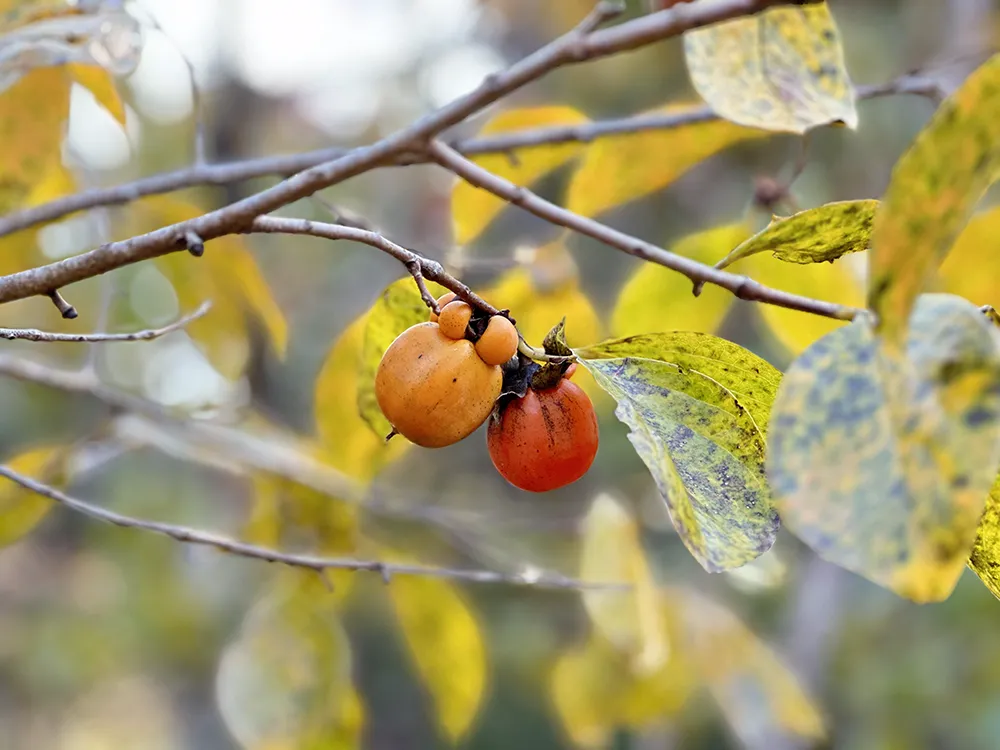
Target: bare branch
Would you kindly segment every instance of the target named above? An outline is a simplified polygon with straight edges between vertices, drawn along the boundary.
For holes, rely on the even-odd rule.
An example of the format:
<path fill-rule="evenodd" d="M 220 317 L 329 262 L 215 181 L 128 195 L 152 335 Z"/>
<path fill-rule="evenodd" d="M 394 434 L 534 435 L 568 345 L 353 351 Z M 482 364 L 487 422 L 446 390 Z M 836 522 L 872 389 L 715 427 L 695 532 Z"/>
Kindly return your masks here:
<path fill-rule="evenodd" d="M 626 589 L 628 584 L 612 583 L 592 583 L 559 576 L 545 575 L 514 575 L 484 570 L 454 569 L 411 564 L 400 564 L 343 557 L 336 558 L 283 552 L 239 541 L 194 528 L 130 517 L 86 502 L 17 472 L 4 465 L 0 465 L 0 475 L 28 490 L 91 518 L 124 528 L 136 529 L 168 537 L 183 543 L 211 547 L 222 552 L 321 573 L 328 570 L 345 570 L 357 572 L 376 572 L 385 579 L 397 575 L 425 576 L 489 584 L 503 584 L 536 588 L 573 590 L 612 589 Z"/>
<path fill-rule="evenodd" d="M 100 333 L 80 334 L 47 332 L 35 329 L 22 329 L 0 328 L 0 339 L 11 340 L 22 340 L 40 342 L 60 342 L 93 343 L 137 341 L 146 341 L 156 339 L 182 328 L 205 315 L 211 307 L 211 302 L 205 302 L 195 311 L 163 327 L 127 333 Z"/>
<path fill-rule="evenodd" d="M 663 266 L 683 274 L 696 283 L 709 283 L 727 289 L 740 299 L 756 301 L 836 319 L 852 320 L 861 310 L 814 299 L 766 287 L 746 277 L 725 272 L 691 259 L 675 254 L 589 218 L 584 217 L 543 199 L 530 191 L 492 173 L 479 166 L 440 141 L 432 141 L 428 147 L 428 154 L 443 167 L 475 186 L 485 190 L 551 223 L 593 238 L 628 254 Z"/>
<path fill-rule="evenodd" d="M 0 278 L 0 304 L 42 294 L 50 294 L 53 290 L 131 264 L 183 249 L 188 231 L 205 241 L 243 230 L 257 217 L 374 168 L 393 161 L 401 155 L 421 148 L 427 141 L 493 103 L 558 68 L 645 46 L 695 28 L 759 12 L 773 6 L 788 4 L 787 0 L 725 0 L 708 5 L 682 6 L 638 18 L 606 29 L 590 32 L 590 20 L 499 73 L 488 76 L 475 90 L 370 146 L 355 149 L 340 157 L 305 170 L 274 186 L 205 215 L 120 242 L 109 243 L 76 256 Z"/>
<path fill-rule="evenodd" d="M 441 264 L 399 245 L 372 231 L 355 227 L 293 218 L 263 216 L 257 218 L 246 231 L 252 233 L 272 233 L 306 235 L 331 240 L 347 240 L 369 245 L 386 253 L 400 261 L 414 278 L 424 300 L 433 311 L 436 307 L 436 301 L 423 283 L 423 278 L 439 283 L 473 306 L 491 315 L 499 314 L 500 310 L 491 305 L 476 294 L 466 285 L 446 272 Z"/>
<path fill-rule="evenodd" d="M 126 204 L 147 196 L 162 194 L 200 185 L 227 185 L 267 176 L 286 177 L 319 164 L 343 157 L 350 150 L 341 148 L 329 148 L 299 154 L 260 158 L 220 164 L 203 164 L 142 178 L 113 187 L 87 190 L 0 217 L 0 237 L 94 207 Z M 649 113 L 572 125 L 556 125 L 464 139 L 446 141 L 452 148 L 467 156 L 498 153 L 515 153 L 518 149 L 575 142 L 586 143 L 611 136 L 677 128 L 717 120 L 719 116 L 706 105 L 668 113 Z M 888 83 L 858 87 L 856 95 L 859 100 L 895 95 L 925 96 L 937 101 L 941 98 L 940 87 L 929 78 L 908 74 Z M 403 152 L 386 164 L 407 165 L 426 161 L 426 156 L 419 152 Z"/>

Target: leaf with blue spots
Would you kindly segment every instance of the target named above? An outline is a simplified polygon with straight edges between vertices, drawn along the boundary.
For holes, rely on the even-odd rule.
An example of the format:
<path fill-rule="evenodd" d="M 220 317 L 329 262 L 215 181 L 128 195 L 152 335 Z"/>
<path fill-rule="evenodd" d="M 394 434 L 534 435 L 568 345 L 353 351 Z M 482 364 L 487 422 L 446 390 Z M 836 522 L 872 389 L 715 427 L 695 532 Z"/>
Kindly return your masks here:
<path fill-rule="evenodd" d="M 784 524 L 822 557 L 917 602 L 939 601 L 949 597 L 971 553 L 985 501 L 1000 464 L 1000 334 L 976 306 L 954 295 L 935 294 L 919 297 L 910 322 L 904 357 L 887 354 L 881 347 L 868 315 L 817 340 L 786 372 L 773 407 L 767 447 L 767 477 Z"/>

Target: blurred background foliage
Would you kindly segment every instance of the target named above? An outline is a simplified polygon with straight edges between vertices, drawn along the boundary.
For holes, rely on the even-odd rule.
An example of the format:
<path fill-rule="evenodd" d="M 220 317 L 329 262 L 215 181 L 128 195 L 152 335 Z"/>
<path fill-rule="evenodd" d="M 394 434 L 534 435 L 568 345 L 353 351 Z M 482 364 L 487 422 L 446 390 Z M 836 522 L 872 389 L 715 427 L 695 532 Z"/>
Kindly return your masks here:
<path fill-rule="evenodd" d="M 338 573 L 324 579 L 91 522 L 2 488 L 0 568 L 0 748 L 15 750 L 384 748 L 458 746 L 486 748 L 995 748 L 1000 734 L 1000 606 L 970 572 L 946 603 L 920 607 L 818 560 L 786 532 L 763 558 L 732 573 L 708 576 L 678 542 L 648 474 L 600 394 L 601 449 L 591 472 L 576 484 L 540 497 L 514 491 L 491 469 L 482 434 L 445 449 L 385 448 L 357 414 L 357 361 L 364 344 L 364 315 L 403 269 L 369 247 L 282 236 L 214 240 L 202 260 L 179 254 L 115 274 L 107 322 L 98 318 L 103 279 L 69 289 L 82 317 L 65 323 L 45 299 L 0 307 L 0 324 L 67 330 L 127 330 L 164 324 L 210 297 L 216 308 L 188 332 L 149 343 L 104 345 L 96 363 L 101 376 L 117 387 L 247 429 L 292 436 L 298 449 L 363 483 L 379 475 L 363 507 L 273 475 L 246 472 L 131 425 L 135 448 L 73 452 L 73 492 L 124 513 L 216 530 L 273 547 L 535 575 L 551 572 L 634 582 L 634 594 L 578 594 L 417 578 Z M 24 184 L 1 196 L 6 211 L 89 185 L 106 185 L 192 163 L 197 101 L 209 161 L 229 160 L 371 141 L 472 88 L 486 75 L 565 32 L 591 8 L 592 0 L 138 0 L 129 9 L 146 24 L 138 67 L 117 83 L 125 108 L 94 78 L 31 74 L 0 96 L 0 116 L 12 126 L 1 166 Z M 510 308 L 530 341 L 566 315 L 570 344 L 591 344 L 603 336 L 679 328 L 717 332 L 782 366 L 833 324 L 786 310 L 742 303 L 712 288 L 695 301 L 685 280 L 579 237 L 565 237 L 522 211 L 504 210 L 459 248 L 453 247 L 452 178 L 429 166 L 380 169 L 323 192 L 324 201 L 364 215 L 389 236 L 447 264 L 498 306 Z M 756 178 L 789 176 L 801 145 L 791 136 L 750 137 L 698 154 L 699 137 L 669 132 L 598 142 L 640 171 L 678 169 L 679 179 L 600 215 L 611 225 L 709 263 L 722 256 L 744 232 Z M 917 67 L 955 81 L 998 41 L 1000 5 L 989 0 L 832 1 L 854 82 L 878 84 Z M 880 195 L 895 161 L 933 109 L 926 99 L 897 96 L 860 102 L 860 129 L 823 128 L 810 137 L 809 160 L 792 193 L 800 207 Z M 503 109 L 545 106 L 597 120 L 695 101 L 676 40 L 615 58 L 558 71 L 504 103 Z M 224 205 L 272 182 L 263 178 L 230 187 L 201 188 L 64 220 L 0 240 L 5 274 Z M 0 383 L 3 449 L 26 472 L 48 477 L 65 470 L 63 447 L 103 437 L 110 415 L 88 399 L 3 379 Z M 758 255 L 734 268 L 768 285 L 851 304 L 858 302 L 863 258 L 801 268 Z M 942 284 L 980 304 L 1000 302 L 1000 281 L 977 264 L 997 238 L 995 211 L 973 226 L 942 273 Z M 616 180 L 591 147 L 593 188 L 577 188 L 577 200 L 601 209 L 596 192 Z M 45 361 L 73 368 L 87 361 L 83 345 L 45 345 Z M 535 185 L 548 198 L 574 200 L 567 166 Z M 287 213 L 329 220 L 323 204 L 303 200 Z M 495 107 L 465 130 L 469 136 L 500 111 Z M 37 345 L 4 344 L 16 356 Z"/>

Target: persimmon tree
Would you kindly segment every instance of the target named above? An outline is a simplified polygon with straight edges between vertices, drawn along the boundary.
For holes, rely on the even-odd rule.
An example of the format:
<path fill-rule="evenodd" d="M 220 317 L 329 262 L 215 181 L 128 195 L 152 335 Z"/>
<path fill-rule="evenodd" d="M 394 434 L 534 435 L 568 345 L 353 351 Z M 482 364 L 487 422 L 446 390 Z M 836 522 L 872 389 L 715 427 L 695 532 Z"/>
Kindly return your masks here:
<path fill-rule="evenodd" d="M 169 407 L 110 382 L 88 361 L 82 369 L 62 370 L 26 348 L 0 353 L 0 374 L 108 406 L 108 418 L 92 433 L 28 448 L 1 465 L 0 544 L 24 538 L 54 508 L 237 556 L 282 565 L 218 664 L 219 706 L 234 737 L 246 748 L 355 746 L 365 721 L 364 704 L 352 681 L 350 643 L 340 624 L 355 575 L 378 573 L 445 736 L 456 741 L 469 731 L 487 690 L 489 659 L 477 615 L 456 582 L 578 590 L 592 627 L 585 644 L 567 649 L 550 675 L 553 705 L 574 743 L 599 747 L 615 728 L 653 725 L 704 686 L 740 734 L 747 681 L 781 732 L 817 738 L 825 732 L 821 713 L 777 656 L 728 611 L 693 589 L 663 586 L 653 577 L 635 513 L 607 494 L 596 497 L 584 522 L 577 578 L 534 569 L 515 573 L 422 564 L 415 550 L 393 548 L 367 537 L 359 521 L 382 489 L 379 472 L 416 447 L 486 439 L 470 433 L 499 399 L 522 398 L 530 386 L 501 394 L 499 363 L 511 350 L 509 320 L 517 327 L 520 369 L 573 368 L 572 396 L 612 408 L 653 480 L 678 537 L 707 574 L 738 569 L 769 551 L 782 525 L 821 557 L 917 603 L 945 600 L 968 565 L 1000 597 L 1000 322 L 982 285 L 961 270 L 982 263 L 997 210 L 976 211 L 1000 164 L 1000 56 L 989 59 L 952 92 L 917 73 L 869 88 L 851 84 L 833 14 L 825 2 L 765 0 L 661 2 L 645 15 L 621 21 L 619 5 L 602 1 L 576 27 L 437 111 L 367 146 L 221 164 L 204 163 L 114 186 L 85 189 L 58 151 L 72 83 L 82 84 L 121 123 L 125 117 L 115 78 L 129 72 L 142 44 L 139 24 L 110 4 L 2 3 L 6 78 L 0 100 L 5 126 L 0 305 L 47 297 L 66 325 L 42 318 L 0 336 L 50 347 L 188 336 L 223 377 L 238 378 L 247 367 L 249 326 L 257 324 L 280 355 L 293 334 L 244 240 L 247 234 L 305 235 L 327 243 L 357 242 L 400 262 L 400 276 L 333 343 L 316 384 L 316 436 L 291 434 L 257 414 L 212 418 Z M 787 183 L 761 182 L 747 215 L 689 235 L 667 249 L 600 220 L 611 209 L 668 186 L 696 164 L 731 145 L 791 133 L 803 140 L 820 127 L 858 127 L 858 99 L 893 95 L 928 96 L 937 110 L 898 162 L 884 196 L 799 208 Z M 138 433 L 147 444 L 195 464 L 224 465 L 251 478 L 254 510 L 239 538 L 120 513 L 72 492 L 81 473 L 79 453 L 96 442 L 134 449 Z M 527 211 L 563 232 L 535 253 L 558 264 L 575 234 L 644 261 L 623 286 L 610 317 L 609 334 L 578 286 L 541 291 L 515 269 L 479 290 L 462 281 L 460 257 L 504 211 Z M 452 174 L 453 251 L 447 264 L 425 257 L 358 218 L 339 214 L 324 222 L 285 214 L 298 201 L 377 168 L 429 164 Z M 691 82 L 702 100 L 600 121 L 567 106 L 507 107 L 504 99 L 557 69 L 616 55 L 681 36 Z M 108 312 L 74 303 L 74 284 L 149 263 L 173 285 L 184 315 L 161 329 L 86 332 Z M 42 263 L 36 233 L 50 221 L 120 205 L 117 235 L 84 252 Z M 713 332 L 736 299 L 755 302 L 771 332 L 796 356 L 786 371 Z M 280 177 L 249 197 L 211 210 L 173 197 L 182 188 Z M 427 434 L 431 404 L 417 386 L 479 410 L 445 438 Z M 531 192 L 533 184 L 566 165 L 572 172 L 559 202 Z M 512 420 L 489 426 L 493 462 L 525 471 L 524 459 L 494 443 Z M 840 281 L 846 303 L 813 296 L 817 274 Z M 449 131 L 497 105 L 474 138 L 452 138 Z M 399 353 L 431 362 L 423 371 L 379 364 Z M 854 253 L 867 257 L 863 288 L 845 265 Z M 480 370 L 470 395 L 459 377 L 471 361 Z M 479 354 L 463 332 L 482 336 L 500 318 Z M 272 696 L 266 706 L 246 706 L 259 692 Z M 683 325 L 697 308 L 701 330 Z M 598 440 L 588 432 L 587 463 Z"/>

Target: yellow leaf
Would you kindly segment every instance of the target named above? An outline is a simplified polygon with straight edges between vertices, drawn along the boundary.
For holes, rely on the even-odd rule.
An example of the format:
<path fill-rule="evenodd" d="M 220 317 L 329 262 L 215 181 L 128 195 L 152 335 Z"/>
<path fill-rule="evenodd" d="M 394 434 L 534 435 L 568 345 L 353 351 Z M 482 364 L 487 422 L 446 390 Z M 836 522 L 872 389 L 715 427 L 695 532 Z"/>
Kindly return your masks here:
<path fill-rule="evenodd" d="M 630 591 L 590 590 L 583 592 L 583 603 L 596 629 L 615 647 L 631 658 L 634 672 L 645 674 L 658 670 L 670 656 L 670 649 L 655 582 L 641 544 L 638 526 L 624 507 L 609 495 L 603 494 L 596 497 L 584 522 L 580 574 L 581 580 L 603 583 L 623 583 L 632 587 Z"/>
<path fill-rule="evenodd" d="M 724 120 L 687 124 L 673 129 L 655 130 L 601 138 L 588 145 L 582 162 L 576 170 L 569 185 L 566 205 L 569 210 L 587 216 L 595 216 L 609 209 L 662 189 L 677 179 L 685 172 L 708 157 L 738 142 L 769 136 L 766 131 L 746 128 Z M 672 106 L 655 111 L 667 114 L 680 114 L 697 108 L 689 105 Z"/>
<path fill-rule="evenodd" d="M 113 116 L 118 123 L 124 127 L 126 120 L 126 113 L 125 106 L 116 87 L 114 77 L 105 68 L 95 64 L 69 63 L 66 68 L 71 78 L 89 91 L 95 98 L 97 102 Z"/>
<path fill-rule="evenodd" d="M 684 33 L 685 57 L 693 86 L 720 116 L 740 124 L 773 130 L 803 133 L 816 126 L 838 121 L 856 129 L 858 121 L 853 91 L 844 63 L 844 57 L 836 24 L 825 2 L 796 8 L 773 8 L 751 17 L 739 18 Z"/>
<path fill-rule="evenodd" d="M 969 561 L 969 566 L 982 581 L 993 595 L 1000 600 L 1000 476 L 997 477 L 987 497 L 985 511 L 979 523 L 977 534 Z"/>
<path fill-rule="evenodd" d="M 983 212 L 972 219 L 958 237 L 939 269 L 934 289 L 958 295 L 977 305 L 990 304 L 1000 307 L 1000 205 Z"/>
<path fill-rule="evenodd" d="M 276 549 L 334 556 L 357 556 L 359 537 L 358 506 L 321 493 L 311 488 L 284 478 L 264 473 L 253 475 L 251 486 L 253 494 L 251 512 L 243 531 L 242 538 L 249 542 Z M 344 599 L 351 589 L 356 576 L 352 571 L 330 570 L 324 574 L 332 585 L 334 598 L 339 601 Z M 318 579 L 316 575 L 310 573 L 311 578 Z"/>
<path fill-rule="evenodd" d="M 64 134 L 64 125 L 69 113 L 69 95 L 71 80 L 61 67 L 46 67 L 30 71 L 8 89 L 0 93 L 0 133 L 4 146 L 0 153 L 0 212 L 5 212 L 24 203 L 41 177 L 61 165 L 61 146 Z"/>
<path fill-rule="evenodd" d="M 846 254 L 865 251 L 869 244 L 875 212 L 878 206 L 876 199 L 834 202 L 801 211 L 787 217 L 774 216 L 767 227 L 742 243 L 715 265 L 721 270 L 740 259 L 768 251 L 775 257 L 787 262 L 802 264 L 832 262 Z"/>
<path fill-rule="evenodd" d="M 4 480 L 0 492 L 0 548 L 13 543 L 28 533 L 45 517 L 52 505 L 52 501 L 38 494 L 25 489 L 9 480 Z M 61 479 L 62 465 L 62 457 L 58 452 L 58 448 L 48 446 L 33 449 L 20 454 L 5 462 L 8 467 L 16 472 L 49 484 L 56 484 Z"/>
<path fill-rule="evenodd" d="M 465 734 L 478 713 L 482 701 L 487 672 L 486 653 L 480 626 L 469 606 L 454 586 L 443 580 L 425 577 L 407 576 L 394 579 L 388 589 L 398 620 L 411 656 L 434 702 L 439 722 L 447 736 L 454 742 Z"/>
<path fill-rule="evenodd" d="M 769 255 L 760 254 L 740 261 L 738 271 L 767 286 L 809 297 L 851 306 L 863 306 L 864 298 L 862 284 L 845 258 L 832 263 L 802 265 L 783 261 Z M 768 304 L 758 304 L 756 308 L 777 340 L 793 355 L 799 354 L 811 344 L 831 331 L 843 326 L 843 322 Z"/>
<path fill-rule="evenodd" d="M 193 310 L 209 299 L 214 305 L 209 314 L 189 324 L 185 329 L 215 368 L 226 377 L 234 378 L 242 374 L 249 356 L 249 331 L 247 315 L 254 317 L 267 332 L 276 351 L 283 356 L 287 343 L 287 324 L 250 250 L 239 236 L 225 236 L 208 243 L 203 257 L 195 259 L 186 253 L 172 253 L 155 259 L 156 266 L 172 284 L 182 311 Z M 195 205 L 169 196 L 154 196 L 132 204 L 129 214 L 127 231 L 131 236 L 194 218 L 206 212 Z"/>
<path fill-rule="evenodd" d="M 550 691 L 555 708 L 568 735 L 576 745 L 588 748 L 605 748 L 612 732 L 619 727 L 642 728 L 666 720 L 679 713 L 697 686 L 693 665 L 687 657 L 673 649 L 669 658 L 657 670 L 641 673 L 636 671 L 629 658 L 616 649 L 604 638 L 595 632 L 584 645 L 564 653 L 555 666 L 550 679 Z M 676 622 L 669 626 L 668 638 L 675 636 Z"/>
<path fill-rule="evenodd" d="M 368 313 L 361 354 L 357 406 L 362 417 L 378 437 L 383 438 L 390 433 L 392 426 L 382 413 L 375 394 L 375 380 L 379 365 L 386 350 L 401 333 L 412 326 L 429 320 L 429 309 L 421 297 L 412 277 L 407 276 L 389 285 L 382 293 Z M 447 291 L 437 283 L 429 282 L 427 286 L 430 293 L 438 299 Z"/>
<path fill-rule="evenodd" d="M 877 212 L 869 259 L 868 305 L 877 315 L 879 332 L 890 347 L 898 350 L 904 342 L 909 317 L 915 301 L 932 277 L 988 187 L 996 179 L 1000 161 L 1000 140 L 996 136 L 996 125 L 1000 120 L 1000 55 L 995 55 L 978 69 L 943 103 L 894 168 L 890 183 Z"/>
<path fill-rule="evenodd" d="M 334 600 L 317 592 L 314 587 L 319 582 L 315 574 L 305 579 L 300 571 L 287 571 L 288 575 L 279 577 L 274 587 L 248 613 L 238 637 L 224 651 L 216 677 L 216 697 L 220 713 L 231 734 L 247 750 L 263 747 L 317 750 L 333 747 L 354 748 L 363 723 L 363 713 L 351 683 L 351 652 L 348 638 L 340 623 Z"/>
<path fill-rule="evenodd" d="M 357 408 L 360 377 L 361 354 L 368 316 L 366 312 L 350 323 L 329 352 L 316 381 L 314 397 L 317 430 L 325 451 L 324 458 L 335 468 L 361 480 L 370 480 L 382 466 L 403 454 L 410 445 L 407 441 L 393 440 L 386 444 L 383 437 L 375 435 L 360 415 Z"/>
<path fill-rule="evenodd" d="M 624 285 L 612 314 L 612 331 L 614 336 L 621 337 L 670 330 L 679 330 L 711 333 L 715 331 L 735 299 L 730 292 L 714 285 L 706 285 L 698 297 L 693 296 L 693 283 L 682 274 L 653 263 L 642 263 Z M 751 232 L 747 223 L 735 223 L 692 234 L 681 239 L 670 249 L 676 254 L 712 265 L 749 237 Z"/>
<path fill-rule="evenodd" d="M 737 736 L 748 744 L 762 736 L 770 738 L 778 730 L 813 739 L 822 739 L 825 735 L 824 721 L 817 708 L 796 677 L 773 651 L 729 610 L 691 590 L 677 588 L 664 591 L 665 606 L 676 612 L 683 625 L 683 647 L 688 650 L 700 678 L 709 688 Z"/>
<path fill-rule="evenodd" d="M 513 154 L 485 154 L 474 156 L 473 160 L 482 167 L 521 186 L 527 186 L 576 156 L 582 150 L 579 143 L 559 144 L 520 148 Z M 452 194 L 452 208 L 455 242 L 461 246 L 477 238 L 507 204 L 490 193 L 459 180 Z M 490 119 L 480 132 L 481 136 L 509 133 L 527 129 L 565 125 L 576 125 L 588 121 L 585 116 L 573 108 L 564 106 L 545 106 L 505 111 Z"/>

